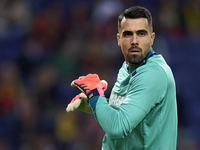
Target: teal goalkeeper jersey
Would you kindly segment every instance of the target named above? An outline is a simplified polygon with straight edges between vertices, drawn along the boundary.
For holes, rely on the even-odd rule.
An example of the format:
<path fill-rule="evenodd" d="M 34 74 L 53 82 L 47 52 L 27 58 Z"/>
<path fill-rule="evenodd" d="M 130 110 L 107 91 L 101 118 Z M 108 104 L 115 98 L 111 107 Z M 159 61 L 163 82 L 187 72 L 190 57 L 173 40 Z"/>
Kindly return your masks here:
<path fill-rule="evenodd" d="M 101 96 L 96 96 L 90 99 L 90 103 L 97 121 L 105 133 L 102 144 L 102 150 L 176 150 L 177 134 L 177 111 L 175 83 L 173 75 L 171 70 L 161 55 L 153 55 L 154 53 L 152 48 L 146 59 L 142 63 L 137 66 L 129 66 L 124 62 L 119 71 L 116 83 L 113 88 L 108 103 L 105 97 Z"/>

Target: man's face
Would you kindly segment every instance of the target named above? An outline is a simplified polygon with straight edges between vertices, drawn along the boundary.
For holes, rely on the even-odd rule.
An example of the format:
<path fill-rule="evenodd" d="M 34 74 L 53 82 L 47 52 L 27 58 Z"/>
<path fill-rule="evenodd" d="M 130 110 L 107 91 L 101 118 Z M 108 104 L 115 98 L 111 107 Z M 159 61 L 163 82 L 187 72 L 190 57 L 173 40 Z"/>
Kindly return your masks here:
<path fill-rule="evenodd" d="M 129 19 L 123 18 L 121 22 L 121 27 L 118 34 L 117 35 L 118 42 L 118 46 L 120 46 L 123 54 L 128 65 L 132 66 L 136 65 L 141 62 L 142 62 L 149 52 L 153 43 L 155 37 L 155 33 L 152 33 L 151 29 L 148 25 L 148 22 L 146 18 Z"/>

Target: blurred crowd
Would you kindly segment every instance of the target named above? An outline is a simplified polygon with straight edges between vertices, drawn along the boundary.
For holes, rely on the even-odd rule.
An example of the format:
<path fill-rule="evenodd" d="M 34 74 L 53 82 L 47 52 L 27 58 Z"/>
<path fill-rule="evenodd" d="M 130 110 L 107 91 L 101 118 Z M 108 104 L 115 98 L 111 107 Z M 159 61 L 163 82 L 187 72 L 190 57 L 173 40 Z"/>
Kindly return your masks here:
<path fill-rule="evenodd" d="M 134 5 L 140 5 L 149 9 L 152 13 L 154 30 L 156 33 L 156 38 L 153 47 L 155 51 L 163 55 L 172 69 L 176 81 L 179 122 L 178 145 L 177 150 L 200 150 L 200 99 L 200 90 L 199 86 L 200 80 L 200 73 L 199 69 L 200 63 L 200 1 L 198 0 L 126 0 L 0 0 L 0 150 L 100 150 L 102 140 L 104 133 L 91 114 L 86 114 L 79 111 L 69 114 L 66 113 L 65 109 L 73 97 L 79 93 L 78 89 L 70 87 L 71 81 L 82 75 L 90 73 L 97 73 L 101 79 L 107 80 L 109 84 L 105 95 L 108 97 L 116 79 L 118 71 L 124 60 L 123 56 L 120 49 L 117 45 L 116 32 L 117 34 L 117 17 L 124 9 Z"/>

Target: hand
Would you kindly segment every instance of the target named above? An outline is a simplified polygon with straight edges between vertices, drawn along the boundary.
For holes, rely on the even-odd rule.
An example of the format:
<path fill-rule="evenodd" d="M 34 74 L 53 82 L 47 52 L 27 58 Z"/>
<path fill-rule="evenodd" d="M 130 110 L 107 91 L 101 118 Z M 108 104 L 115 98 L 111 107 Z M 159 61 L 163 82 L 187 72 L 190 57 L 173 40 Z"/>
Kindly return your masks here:
<path fill-rule="evenodd" d="M 74 111 L 77 110 L 84 111 L 82 112 L 91 113 L 89 114 L 93 113 L 91 108 L 89 104 L 87 96 L 83 93 L 78 94 L 76 97 L 75 96 L 72 100 L 68 105 L 66 109 L 67 112 L 69 113 Z M 95 80 L 99 82 L 100 81 L 101 83 L 100 84 L 103 90 L 105 91 L 107 89 L 107 85 L 108 85 L 106 81 L 104 80 L 97 80 L 99 79 L 98 75 L 95 75 Z M 72 87 L 77 87 L 82 91 L 84 91 L 80 88 L 75 84 L 74 83 L 75 79 L 71 84 Z M 88 76 L 81 76 L 80 78 L 79 76 L 79 79 L 76 80 L 81 80 L 85 78 L 86 77 Z M 91 75 L 90 73 L 89 75 Z"/>
<path fill-rule="evenodd" d="M 96 74 L 88 74 L 87 76 L 83 76 L 79 77 L 79 79 L 74 80 L 71 84 L 72 87 L 78 87 L 81 91 L 87 95 L 89 91 L 94 90 L 92 89 L 100 88 L 104 90 L 108 89 L 107 88 L 107 82 L 105 80 L 101 80 L 100 82 L 99 76 Z"/>
<path fill-rule="evenodd" d="M 84 93 L 79 93 L 81 94 L 76 95 L 68 105 L 66 109 L 67 112 L 70 113 L 76 110 L 78 110 L 88 113 L 92 114 L 93 113 L 91 108 L 88 102 L 88 98 L 87 97 Z"/>

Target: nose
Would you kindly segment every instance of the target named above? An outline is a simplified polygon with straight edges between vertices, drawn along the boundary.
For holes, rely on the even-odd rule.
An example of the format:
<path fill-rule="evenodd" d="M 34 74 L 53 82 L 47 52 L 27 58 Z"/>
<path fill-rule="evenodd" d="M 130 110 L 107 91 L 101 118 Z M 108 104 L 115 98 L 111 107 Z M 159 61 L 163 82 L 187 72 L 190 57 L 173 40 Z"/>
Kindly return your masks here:
<path fill-rule="evenodd" d="M 132 36 L 131 45 L 138 45 L 138 39 L 137 35 L 134 35 Z"/>

